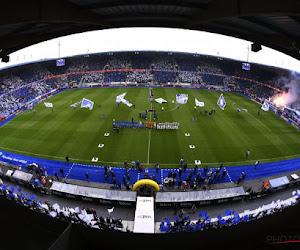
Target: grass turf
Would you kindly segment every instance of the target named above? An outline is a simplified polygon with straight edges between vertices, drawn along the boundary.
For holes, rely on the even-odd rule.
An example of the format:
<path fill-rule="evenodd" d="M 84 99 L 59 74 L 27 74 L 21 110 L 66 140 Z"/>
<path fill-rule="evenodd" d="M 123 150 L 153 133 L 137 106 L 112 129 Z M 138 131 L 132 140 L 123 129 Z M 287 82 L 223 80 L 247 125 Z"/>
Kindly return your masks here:
<path fill-rule="evenodd" d="M 265 162 L 300 157 L 300 136 L 299 131 L 270 111 L 268 112 L 261 111 L 260 106 L 251 100 L 237 93 L 223 93 L 227 104 L 224 111 L 219 108 L 216 103 L 220 95 L 218 91 L 172 88 L 154 88 L 155 98 L 165 98 L 169 103 L 162 104 L 154 103 L 158 116 L 157 122 L 171 122 L 176 121 L 180 123 L 179 130 L 154 130 L 123 128 L 118 134 L 113 132 L 112 120 L 139 120 L 139 112 L 144 113 L 146 109 L 150 109 L 151 105 L 148 101 L 149 93 L 149 88 L 143 87 L 129 87 L 121 88 L 69 89 L 49 98 L 46 102 L 53 102 L 54 110 L 47 108 L 41 103 L 35 106 L 36 113 L 28 110 L 22 113 L 0 128 L 0 148 L 3 150 L 50 159 L 64 160 L 67 154 L 72 162 L 89 163 L 94 156 L 100 158 L 97 164 L 105 163 L 116 165 L 121 165 L 125 161 L 140 160 L 143 165 L 154 166 L 155 162 L 167 167 L 177 167 L 182 156 L 190 165 L 194 164 L 194 160 L 200 160 L 205 164 L 217 165 L 221 163 L 228 165 L 237 165 L 253 163 L 256 159 Z M 79 101 L 84 97 L 95 102 L 93 110 L 78 107 L 74 109 L 68 106 Z M 119 108 L 115 100 L 115 96 L 127 91 L 126 99 L 135 104 L 136 108 L 130 108 L 121 103 Z M 177 109 L 177 103 L 171 103 L 177 93 L 185 93 L 189 95 L 189 101 Z M 199 108 L 194 111 L 195 98 L 206 103 L 201 116 Z M 209 111 L 216 107 L 216 113 L 210 118 L 204 115 L 204 109 Z M 248 112 L 237 112 L 237 107 L 247 109 Z M 246 152 L 248 148 L 252 152 L 246 160 Z M 104 144 L 104 148 L 97 148 L 100 143 Z M 193 116 L 197 116 L 197 122 L 192 121 Z M 103 135 L 107 132 L 111 133 L 108 138 Z M 195 145 L 195 149 L 190 149 L 188 145 Z M 106 119 L 100 118 L 103 114 L 107 115 Z M 184 133 L 190 133 L 190 137 L 186 137 Z M 150 118 L 153 122 L 153 113 Z M 164 105 L 164 111 L 160 110 Z"/>

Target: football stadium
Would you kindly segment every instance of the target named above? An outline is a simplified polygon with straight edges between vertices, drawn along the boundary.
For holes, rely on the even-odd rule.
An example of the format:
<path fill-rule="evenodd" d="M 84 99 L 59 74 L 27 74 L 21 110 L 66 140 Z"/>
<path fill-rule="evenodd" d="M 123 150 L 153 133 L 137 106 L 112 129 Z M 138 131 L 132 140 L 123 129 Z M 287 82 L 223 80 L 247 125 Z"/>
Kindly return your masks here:
<path fill-rule="evenodd" d="M 174 246 L 179 245 L 242 248 L 254 249 L 263 247 L 267 249 L 285 244 L 292 247 L 299 247 L 300 241 L 298 215 L 299 211 L 300 139 L 300 73 L 286 69 L 210 55 L 184 52 L 146 51 L 139 50 L 90 53 L 37 61 L 0 69 L 0 194 L 2 215 L 1 222 L 7 233 L 7 246 L 15 250 L 20 243 L 24 248 L 39 249 L 98 249 L 102 247 L 130 247 L 146 243 L 150 246 Z M 72 2 L 70 9 L 59 2 L 49 6 L 65 11 L 70 19 L 74 13 L 81 14 L 88 10 L 111 8 L 106 14 L 114 17 L 119 13 L 105 1 L 93 1 L 89 4 L 82 1 L 65 1 Z M 138 21 L 140 15 L 151 10 L 126 0 L 123 4 L 116 1 L 119 9 L 125 12 L 132 8 L 139 14 L 133 20 Z M 145 4 L 163 12 L 169 11 L 177 15 L 173 4 L 158 2 Z M 263 28 L 275 32 L 276 23 L 266 26 L 253 21 L 254 28 L 264 34 Z M 182 11 L 195 8 L 192 2 L 183 1 Z M 276 48 L 298 59 L 296 55 L 286 52 L 283 44 L 278 43 Z M 67 33 L 59 33 L 53 26 L 53 38 Z M 11 52 L 29 44 L 25 44 L 10 48 Z M 70 33 L 86 31 L 84 24 L 81 28 Z M 127 16 L 125 26 L 133 26 Z M 95 22 L 94 18 L 101 18 L 92 15 L 88 22 Z M 203 5 L 210 6 L 210 1 L 203 1 Z M 253 53 L 261 50 L 254 46 Z M 216 32 L 213 24 L 209 30 Z M 21 242 L 13 242 L 18 236 Z M 33 39 L 30 44 L 38 42 Z M 174 26 L 168 23 L 163 26 Z"/>

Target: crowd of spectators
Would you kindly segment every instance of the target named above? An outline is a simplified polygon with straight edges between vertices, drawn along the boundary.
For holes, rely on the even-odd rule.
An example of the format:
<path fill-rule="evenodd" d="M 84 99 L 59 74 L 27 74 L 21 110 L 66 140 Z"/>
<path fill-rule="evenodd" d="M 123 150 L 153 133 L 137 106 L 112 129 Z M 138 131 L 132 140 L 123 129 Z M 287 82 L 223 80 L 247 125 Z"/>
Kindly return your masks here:
<path fill-rule="evenodd" d="M 127 74 L 127 78 L 126 82 L 146 83 L 154 82 L 153 81 L 153 74 L 149 71 L 129 71 Z"/>
<path fill-rule="evenodd" d="M 274 201 L 268 205 L 264 205 L 256 209 L 252 210 L 246 210 L 242 213 L 236 213 L 231 210 L 225 210 L 225 216 L 219 215 L 215 218 L 211 218 L 207 215 L 207 211 L 199 212 L 199 220 L 191 221 L 185 210 L 186 209 L 182 209 L 179 215 L 175 217 L 172 223 L 169 218 L 165 218 L 160 225 L 160 230 L 163 232 L 172 233 L 201 231 L 209 229 L 216 229 L 224 227 L 232 226 L 253 220 L 262 218 L 269 215 L 279 212 L 288 207 L 293 206 L 299 204 L 300 190 L 292 192 L 292 197 L 286 200 L 280 200 Z M 190 213 L 195 213 L 195 206 Z"/>
<path fill-rule="evenodd" d="M 67 58 L 65 66 L 57 67 L 54 61 L 46 61 L 5 69 L 0 72 L 0 116 L 9 114 L 15 110 L 25 105 L 25 103 L 46 92 L 62 86 L 68 86 L 74 83 L 81 84 L 89 83 L 108 84 L 114 82 L 159 83 L 169 83 L 173 84 L 188 83 L 203 87 L 212 85 L 240 91 L 255 97 L 268 98 L 276 93 L 275 88 L 284 88 L 283 76 L 287 77 L 292 73 L 286 70 L 273 68 L 265 66 L 253 64 L 250 71 L 242 70 L 240 62 L 227 59 L 222 59 L 210 56 L 204 56 L 185 53 L 149 52 L 119 52 L 117 53 L 107 53 L 78 56 Z M 32 83 L 44 79 L 48 79 L 39 83 Z M 134 71 L 134 69 L 141 69 L 141 71 Z M 273 89 L 267 86 L 275 87 Z"/>
<path fill-rule="evenodd" d="M 4 186 L 0 178 L 0 195 L 10 200 L 26 207 L 37 212 L 56 218 L 63 220 L 69 223 L 73 223 L 80 224 L 90 227 L 108 231 L 115 230 L 122 230 L 123 226 L 121 218 L 113 218 L 110 216 L 106 217 L 98 216 L 96 211 L 92 208 L 80 209 L 79 207 L 73 208 L 65 207 L 61 208 L 57 203 L 50 205 L 46 200 L 43 204 L 42 201 L 37 201 L 35 195 L 29 195 L 25 192 L 23 192 L 19 186 L 14 187 L 14 186 L 5 185 Z"/>
<path fill-rule="evenodd" d="M 200 85 L 204 84 L 201 74 L 200 74 L 196 72 L 184 71 L 182 71 L 178 73 L 178 81 L 181 83 L 201 84 Z"/>
<path fill-rule="evenodd" d="M 90 83 L 102 83 L 104 79 L 104 76 L 102 72 L 94 72 L 87 74 L 83 74 L 80 81 L 81 84 Z"/>
<path fill-rule="evenodd" d="M 199 170 L 197 165 L 195 165 L 194 169 L 187 171 L 187 163 L 181 164 L 182 166 L 176 171 L 169 171 L 168 176 L 164 181 L 164 185 L 174 189 L 176 185 L 178 189 L 185 190 L 190 189 L 197 190 L 201 186 L 205 191 L 210 185 L 219 183 L 225 179 L 227 175 L 227 171 L 225 167 L 221 163 L 221 166 L 217 168 L 208 168 L 206 165 L 203 169 Z"/>

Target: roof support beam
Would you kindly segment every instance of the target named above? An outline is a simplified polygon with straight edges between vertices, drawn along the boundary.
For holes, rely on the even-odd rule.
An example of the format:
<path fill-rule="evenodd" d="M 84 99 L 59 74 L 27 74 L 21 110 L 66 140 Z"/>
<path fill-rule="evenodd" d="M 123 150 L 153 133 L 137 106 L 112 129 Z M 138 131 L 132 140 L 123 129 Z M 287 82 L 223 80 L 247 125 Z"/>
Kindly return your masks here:
<path fill-rule="evenodd" d="M 1 5 L 1 9 L 13 10 L 13 14 L 9 11 L 1 13 L 0 18 L 0 26 L 4 26 L 8 25 L 24 23 L 48 23 L 52 22 L 67 23 L 75 23 L 86 24 L 99 25 L 99 28 L 108 27 L 109 25 L 102 19 L 94 13 L 89 11 L 82 10 L 77 6 L 65 0 L 33 0 L 31 1 L 18 1 L 17 5 L 14 1 L 4 1 Z"/>

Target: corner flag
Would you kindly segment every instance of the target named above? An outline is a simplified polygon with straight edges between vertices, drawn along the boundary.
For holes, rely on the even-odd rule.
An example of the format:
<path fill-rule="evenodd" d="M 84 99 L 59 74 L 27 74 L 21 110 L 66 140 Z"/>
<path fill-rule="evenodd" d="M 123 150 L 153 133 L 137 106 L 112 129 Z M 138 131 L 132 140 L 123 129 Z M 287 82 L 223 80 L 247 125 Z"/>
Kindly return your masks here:
<path fill-rule="evenodd" d="M 84 108 L 89 108 L 91 111 L 93 108 L 94 102 L 91 101 L 87 99 L 83 98 L 82 102 L 81 103 L 81 108 L 86 107 Z"/>
<path fill-rule="evenodd" d="M 226 102 L 223 96 L 223 93 L 222 93 L 219 98 L 217 102 L 217 104 L 223 111 L 226 105 Z"/>

